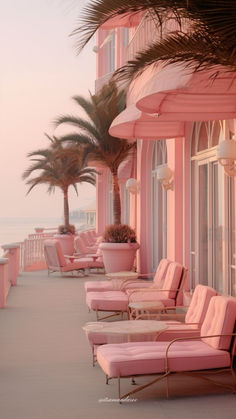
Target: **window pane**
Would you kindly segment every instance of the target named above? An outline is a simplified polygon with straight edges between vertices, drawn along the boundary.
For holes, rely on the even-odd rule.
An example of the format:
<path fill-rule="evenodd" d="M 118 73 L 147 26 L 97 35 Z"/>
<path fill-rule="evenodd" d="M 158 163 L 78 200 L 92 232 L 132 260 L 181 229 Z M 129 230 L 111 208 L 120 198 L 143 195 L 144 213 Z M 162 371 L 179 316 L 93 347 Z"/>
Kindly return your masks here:
<path fill-rule="evenodd" d="M 235 190 L 235 181 L 232 177 L 229 181 L 230 181 L 230 201 L 229 222 L 229 237 L 230 243 L 229 250 L 229 254 L 230 276 L 230 294 L 236 297 L 236 234 L 235 227 L 236 229 L 235 221 L 235 217 L 236 205 L 235 201 L 236 197 Z"/>
<path fill-rule="evenodd" d="M 223 293 L 224 291 L 223 265 L 223 246 L 222 248 L 223 240 L 223 208 L 222 204 L 223 200 L 222 191 L 222 183 L 223 181 L 220 175 L 222 172 L 219 167 L 218 163 L 214 163 L 213 166 L 213 227 L 212 231 L 213 255 L 213 286 L 218 292 Z"/>
<path fill-rule="evenodd" d="M 199 283 L 204 285 L 208 285 L 208 232 L 209 234 L 208 227 L 208 168 L 206 164 L 199 166 L 199 261 L 198 259 L 199 267 Z"/>
<path fill-rule="evenodd" d="M 196 242 L 195 244 L 196 238 L 196 226 L 195 201 L 196 197 L 195 195 L 196 191 L 195 184 L 195 172 L 196 164 L 193 160 L 191 163 L 191 270 L 190 274 L 191 282 L 191 288 L 195 289 L 196 283 Z"/>

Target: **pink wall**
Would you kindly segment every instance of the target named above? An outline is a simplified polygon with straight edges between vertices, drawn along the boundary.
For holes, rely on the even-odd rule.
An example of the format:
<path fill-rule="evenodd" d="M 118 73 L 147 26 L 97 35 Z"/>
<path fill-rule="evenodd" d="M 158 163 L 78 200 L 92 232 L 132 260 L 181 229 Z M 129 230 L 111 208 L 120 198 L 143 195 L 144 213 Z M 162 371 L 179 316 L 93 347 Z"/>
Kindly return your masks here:
<path fill-rule="evenodd" d="M 99 168 L 99 172 L 102 174 L 97 176 L 97 183 L 96 206 L 96 230 L 99 235 L 103 234 L 105 227 L 108 224 L 109 216 L 109 170 L 105 168 Z"/>
<path fill-rule="evenodd" d="M 167 140 L 167 159 L 168 165 L 174 172 L 174 186 L 173 191 L 168 189 L 167 196 L 167 257 L 178 262 L 182 263 L 183 259 L 183 241 L 182 237 L 183 223 L 183 176 L 183 138 L 177 138 L 179 139 Z"/>

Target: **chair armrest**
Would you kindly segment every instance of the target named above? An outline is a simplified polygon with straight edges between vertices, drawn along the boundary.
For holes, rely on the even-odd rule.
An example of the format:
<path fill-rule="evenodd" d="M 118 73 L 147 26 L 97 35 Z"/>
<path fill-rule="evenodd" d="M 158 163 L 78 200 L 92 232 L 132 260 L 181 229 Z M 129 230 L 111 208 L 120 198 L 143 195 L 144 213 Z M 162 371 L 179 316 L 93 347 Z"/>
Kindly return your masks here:
<path fill-rule="evenodd" d="M 152 294 L 154 292 L 159 292 L 157 293 L 164 292 L 176 292 L 180 290 L 178 289 L 168 289 L 168 290 L 152 288 L 151 290 Z M 139 293 L 150 292 L 150 289 L 144 288 L 140 289 L 138 289 L 132 290 L 132 291 L 129 296 L 129 299 L 133 293 Z"/>
<path fill-rule="evenodd" d="M 152 281 L 144 280 L 140 279 L 134 280 L 127 279 L 122 282 L 122 285 L 121 290 L 125 290 L 126 286 L 127 285 L 131 284 L 134 285 L 134 289 L 135 288 L 135 284 L 144 283 L 152 285 Z"/>
<path fill-rule="evenodd" d="M 144 277 L 148 277 L 153 278 L 155 276 L 155 272 L 150 273 L 142 274 L 144 273 L 138 273 L 140 278 Z"/>
<path fill-rule="evenodd" d="M 169 319 L 174 321 L 174 317 L 176 317 L 177 320 L 183 320 L 183 322 L 185 318 L 185 314 L 183 313 L 175 313 L 171 314 L 165 313 L 149 313 L 151 314 L 145 313 L 147 314 L 141 314 L 136 317 L 136 320 L 148 318 L 148 319 L 159 320 L 164 320 L 162 321 L 169 320 Z M 166 310 L 165 306 L 164 308 L 158 308 L 155 310 L 159 310 L 161 311 Z M 177 323 L 172 323 L 175 324 Z M 190 324 L 189 322 L 188 324 Z"/>
<path fill-rule="evenodd" d="M 233 333 L 229 334 L 223 334 L 211 335 L 203 336 L 193 337 L 177 338 L 171 341 L 168 346 L 167 346 L 165 359 L 166 363 L 165 368 L 166 366 L 166 371 L 168 371 L 168 353 L 170 348 L 174 343 L 178 341 L 195 340 L 199 340 L 203 338 L 205 339 L 206 338 L 219 337 L 223 337 L 236 336 L 236 333 Z"/>
<path fill-rule="evenodd" d="M 78 254 L 68 255 L 64 255 L 65 258 L 70 260 L 71 261 L 76 260 L 74 259 L 90 258 L 94 260 L 92 261 L 96 261 L 96 260 L 99 256 L 100 255 L 93 254 L 89 254 L 85 253 L 87 254 Z"/>

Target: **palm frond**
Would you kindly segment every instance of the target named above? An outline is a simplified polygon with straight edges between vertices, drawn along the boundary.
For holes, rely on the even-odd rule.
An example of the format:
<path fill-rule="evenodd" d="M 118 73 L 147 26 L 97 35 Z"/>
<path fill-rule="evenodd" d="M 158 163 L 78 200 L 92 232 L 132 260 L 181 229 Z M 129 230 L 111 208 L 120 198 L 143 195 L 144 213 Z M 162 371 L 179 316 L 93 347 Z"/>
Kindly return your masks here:
<path fill-rule="evenodd" d="M 83 134 L 72 133 L 70 134 L 66 134 L 60 137 L 60 141 L 63 143 L 69 143 L 70 145 L 75 144 L 84 145 L 89 144 L 93 144 L 94 142 L 94 140 L 90 137 Z"/>
<path fill-rule="evenodd" d="M 203 25 L 210 30 L 213 36 L 224 36 L 231 41 L 235 39 L 236 29 L 235 25 L 236 3 L 234 0 L 226 0 L 222 1 L 216 0 L 144 0 L 140 0 L 96 0 L 90 2 L 84 9 L 79 26 L 71 34 L 79 37 L 77 44 L 78 51 L 81 51 L 97 30 L 101 26 L 110 19 L 120 15 L 127 15 L 127 13 L 136 13 L 141 11 L 150 13 L 157 18 L 157 22 L 160 26 L 168 17 L 171 14 L 181 26 L 181 19 L 186 18 L 197 24 Z"/>
<path fill-rule="evenodd" d="M 170 35 L 161 41 L 156 42 L 144 51 L 137 54 L 134 60 L 130 61 L 124 66 L 117 70 L 114 75 L 114 78 L 118 80 L 131 80 L 138 76 L 150 65 L 158 65 L 158 63 L 163 62 L 166 64 L 180 63 L 184 63 L 194 71 L 218 65 L 222 65 L 226 67 L 231 71 L 235 71 L 236 67 L 236 51 L 233 52 L 229 60 L 228 52 L 225 47 L 217 38 L 213 39 L 205 34 L 201 33 L 197 33 L 185 34 L 181 32 L 177 32 Z"/>
<path fill-rule="evenodd" d="M 58 126 L 64 124 L 69 124 L 84 132 L 86 134 L 95 137 L 99 137 L 99 131 L 97 130 L 95 125 L 87 120 L 71 115 L 64 115 L 60 117 L 58 117 L 55 121 L 55 125 Z"/>

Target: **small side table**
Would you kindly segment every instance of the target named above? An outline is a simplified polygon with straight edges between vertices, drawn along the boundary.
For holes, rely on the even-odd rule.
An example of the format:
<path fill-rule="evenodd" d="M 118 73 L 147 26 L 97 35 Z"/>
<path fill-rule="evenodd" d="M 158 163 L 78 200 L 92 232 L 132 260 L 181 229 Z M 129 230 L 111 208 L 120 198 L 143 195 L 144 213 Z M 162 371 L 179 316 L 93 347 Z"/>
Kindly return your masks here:
<path fill-rule="evenodd" d="M 95 364 L 96 358 L 96 350 L 98 345 L 109 343 L 119 343 L 135 341 L 154 341 L 159 332 L 168 328 L 167 324 L 163 321 L 149 320 L 128 320 L 126 321 L 104 322 L 98 322 L 86 323 L 83 327 L 92 348 L 93 365 Z"/>
<path fill-rule="evenodd" d="M 112 281 L 113 289 L 116 290 L 120 290 L 124 281 L 129 280 L 134 280 L 134 281 L 138 279 L 138 273 L 131 271 L 120 271 L 122 272 L 107 273 L 106 276 L 108 278 Z"/>
<path fill-rule="evenodd" d="M 162 311 L 165 307 L 161 301 L 146 301 L 142 302 L 133 302 L 129 303 L 130 315 L 130 319 L 133 319 L 142 314 L 149 314 L 150 312 L 154 313 L 152 312 Z"/>

